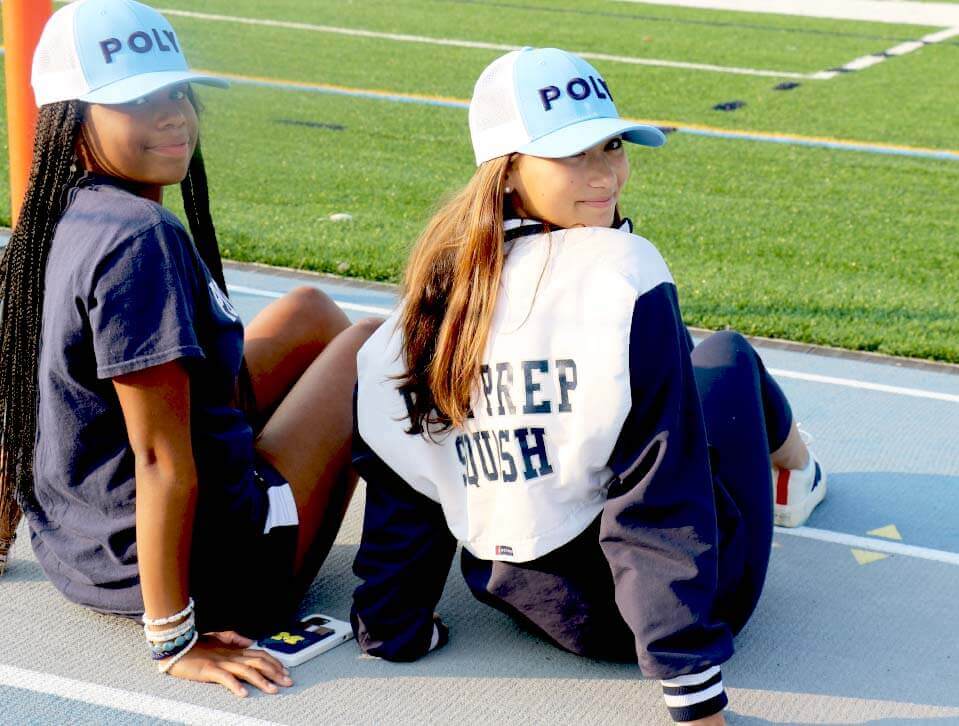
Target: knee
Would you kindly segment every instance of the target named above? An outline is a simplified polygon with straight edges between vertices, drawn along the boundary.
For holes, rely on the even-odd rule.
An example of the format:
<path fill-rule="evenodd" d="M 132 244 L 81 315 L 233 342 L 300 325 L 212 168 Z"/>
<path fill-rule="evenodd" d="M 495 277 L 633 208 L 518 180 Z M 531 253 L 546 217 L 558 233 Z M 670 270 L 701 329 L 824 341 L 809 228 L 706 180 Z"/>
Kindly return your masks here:
<path fill-rule="evenodd" d="M 727 329 L 712 334 L 704 342 L 725 348 L 723 349 L 740 351 L 751 350 L 751 345 L 747 339 L 742 334 L 735 330 Z"/>
<path fill-rule="evenodd" d="M 317 331 L 324 331 L 331 337 L 347 327 L 349 322 L 345 314 L 327 294 L 315 287 L 308 285 L 303 285 L 293 289 L 284 297 L 292 308 L 291 312 L 297 328 L 310 336 L 315 336 Z"/>
<path fill-rule="evenodd" d="M 754 351 L 748 340 L 739 332 L 732 330 L 724 330 L 712 334 L 698 345 L 693 352 L 693 360 L 695 365 L 712 367 L 721 366 L 734 366 L 745 358 L 750 358 L 754 355 Z"/>
<path fill-rule="evenodd" d="M 302 285 L 295 288 L 285 295 L 285 299 L 294 307 L 299 311 L 307 313 L 314 313 L 325 310 L 330 306 L 335 304 L 329 296 L 319 289 L 310 285 Z"/>
<path fill-rule="evenodd" d="M 384 321 L 384 319 L 377 317 L 367 317 L 353 324 L 353 326 L 364 341 L 370 337 L 380 326 Z"/>

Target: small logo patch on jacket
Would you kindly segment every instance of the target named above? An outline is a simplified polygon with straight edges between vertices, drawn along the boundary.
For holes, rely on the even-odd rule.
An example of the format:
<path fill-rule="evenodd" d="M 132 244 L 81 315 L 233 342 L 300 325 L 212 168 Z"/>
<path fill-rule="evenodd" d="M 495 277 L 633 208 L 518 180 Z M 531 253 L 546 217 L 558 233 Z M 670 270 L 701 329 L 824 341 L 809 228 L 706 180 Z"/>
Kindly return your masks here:
<path fill-rule="evenodd" d="M 498 556 L 513 556 L 513 551 L 510 546 L 500 545 L 496 545 L 495 548 L 495 554 Z"/>

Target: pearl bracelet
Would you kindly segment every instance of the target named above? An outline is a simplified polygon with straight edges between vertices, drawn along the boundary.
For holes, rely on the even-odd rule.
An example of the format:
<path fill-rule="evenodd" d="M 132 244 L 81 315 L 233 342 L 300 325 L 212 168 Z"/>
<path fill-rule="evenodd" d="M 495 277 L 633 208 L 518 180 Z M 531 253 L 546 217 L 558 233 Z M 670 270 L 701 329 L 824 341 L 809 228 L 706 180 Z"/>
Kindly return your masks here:
<path fill-rule="evenodd" d="M 148 618 L 145 612 L 142 618 L 142 622 L 146 625 L 154 626 L 170 624 L 184 618 L 193 612 L 194 608 L 194 600 L 190 597 L 187 605 L 183 610 L 168 617 L 153 619 Z"/>
<path fill-rule="evenodd" d="M 195 626 L 195 616 L 192 614 L 174 628 L 162 631 L 151 631 L 147 625 L 144 625 L 144 633 L 147 640 L 152 643 L 167 641 L 172 640 L 189 632 Z"/>

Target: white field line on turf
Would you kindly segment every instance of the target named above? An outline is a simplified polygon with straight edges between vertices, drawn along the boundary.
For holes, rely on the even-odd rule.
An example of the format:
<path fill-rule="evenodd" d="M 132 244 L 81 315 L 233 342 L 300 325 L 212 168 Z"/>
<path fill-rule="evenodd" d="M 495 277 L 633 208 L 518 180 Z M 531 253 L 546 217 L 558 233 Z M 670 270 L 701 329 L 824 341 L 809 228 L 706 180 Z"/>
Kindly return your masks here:
<path fill-rule="evenodd" d="M 212 724 L 226 724 L 238 726 L 272 726 L 275 722 L 245 717 L 237 714 L 199 706 L 137 692 L 123 690 L 37 671 L 0 664 L 0 685 L 41 693 L 141 715 L 165 721 L 173 721 L 201 726 Z"/>
<path fill-rule="evenodd" d="M 204 20 L 336 34 L 348 36 L 412 43 L 503 51 L 517 50 L 523 46 L 383 32 L 296 22 L 222 15 L 170 9 L 162 9 L 164 15 Z M 589 59 L 640 65 L 779 78 L 816 79 L 816 74 L 760 69 L 733 67 L 705 64 L 576 51 L 582 57 Z"/>
<path fill-rule="evenodd" d="M 914 148 L 878 143 L 864 143 L 827 138 L 795 136 L 784 134 L 729 130 L 693 125 L 688 126 L 672 121 L 651 121 L 647 119 L 641 123 L 653 123 L 674 127 L 680 133 L 709 137 L 821 148 L 917 158 L 940 159 L 952 161 L 959 160 L 959 152 L 947 150 Z M 202 72 L 237 84 L 288 91 L 326 94 L 399 103 L 407 103 L 449 108 L 468 109 L 468 100 L 462 100 L 396 92 L 360 89 L 332 85 L 251 77 L 208 70 Z"/>
<path fill-rule="evenodd" d="M 928 43 L 937 43 L 951 38 L 959 34 L 959 27 L 955 27 L 951 28 L 947 28 L 941 31 L 925 36 L 924 40 Z"/>
<path fill-rule="evenodd" d="M 845 72 L 862 70 L 880 63 L 889 57 L 900 56 L 959 35 L 959 25 L 930 34 L 917 41 L 907 41 L 885 51 L 863 56 L 840 66 L 841 70 L 828 70 L 809 73 L 735 67 L 577 51 L 584 58 L 629 64 L 765 77 L 817 80 L 829 80 Z M 508 51 L 522 47 L 513 45 L 383 32 L 297 22 L 214 14 L 164 8 L 164 14 L 195 19 L 337 34 L 350 36 L 435 45 Z M 870 0 L 846 0 L 846 4 L 856 6 L 857 11 L 847 16 L 831 10 L 833 0 L 828 0 L 824 10 L 817 6 L 800 10 L 794 1 L 787 0 L 775 10 L 765 9 L 748 0 L 615 0 L 621 2 L 646 3 L 662 5 L 682 5 L 712 9 L 748 10 L 752 12 L 775 12 L 790 15 L 868 20 L 883 22 L 894 22 L 878 18 L 882 13 L 870 17 L 876 6 L 885 11 L 888 6 L 908 6 L 909 17 L 915 18 L 917 13 L 926 12 L 932 3 L 898 2 L 891 0 Z M 940 4 L 957 17 L 947 16 L 948 24 L 959 23 L 959 12 L 955 12 L 956 8 Z M 930 17 L 929 25 L 943 24 Z M 894 21 L 904 23 L 916 23 L 915 19 Z M 72 0 L 55 0 L 61 4 Z"/>
<path fill-rule="evenodd" d="M 916 41 L 910 41 L 902 43 L 882 52 L 868 55 L 855 59 L 834 70 L 824 71 L 816 74 L 817 78 L 823 80 L 828 80 L 844 72 L 861 70 L 878 64 L 891 57 L 900 57 L 929 45 L 941 42 L 959 35 L 959 27 L 953 27 L 927 35 Z"/>
<path fill-rule="evenodd" d="M 828 19 L 946 27 L 959 26 L 959 5 L 949 3 L 921 2 L 898 0 L 617 0 L 630 3 L 688 7 L 711 10 L 722 10 L 822 18 Z"/>
<path fill-rule="evenodd" d="M 838 532 L 807 527 L 787 528 L 776 526 L 774 529 L 777 534 L 782 534 L 831 543 L 862 549 L 945 563 L 959 566 L 959 553 L 952 552 L 904 544 L 899 542 L 875 539 Z"/>
<path fill-rule="evenodd" d="M 906 387 L 895 386 L 851 379 L 773 368 L 767 368 L 771 374 L 778 377 L 879 392 L 903 396 L 959 403 L 959 395 Z M 335 302 L 343 309 L 372 314 L 388 316 L 393 312 L 391 308 L 350 303 L 334 298 Z M 238 285 L 228 284 L 228 289 L 232 292 L 273 299 L 282 298 L 285 293 Z"/>

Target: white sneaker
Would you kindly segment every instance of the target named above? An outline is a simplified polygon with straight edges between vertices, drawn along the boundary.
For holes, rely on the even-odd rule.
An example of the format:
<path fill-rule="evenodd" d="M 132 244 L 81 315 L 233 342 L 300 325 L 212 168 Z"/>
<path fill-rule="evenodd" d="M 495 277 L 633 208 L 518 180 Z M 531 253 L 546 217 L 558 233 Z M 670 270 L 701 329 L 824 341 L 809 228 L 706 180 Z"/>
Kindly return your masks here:
<path fill-rule="evenodd" d="M 774 507 L 774 523 L 779 526 L 792 528 L 802 526 L 815 508 L 825 498 L 827 487 L 827 476 L 810 451 L 808 463 L 803 469 L 780 469 L 774 466 L 772 472 Z"/>

